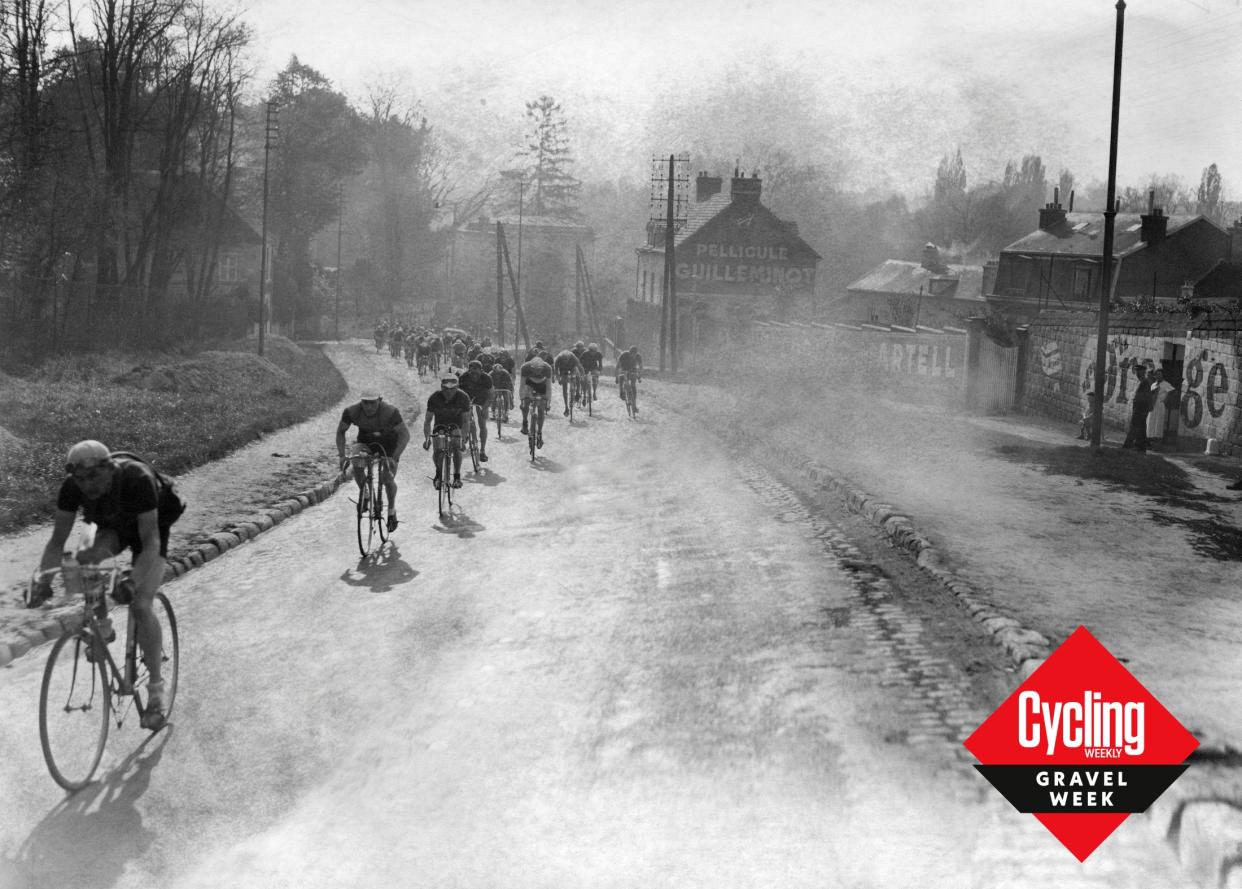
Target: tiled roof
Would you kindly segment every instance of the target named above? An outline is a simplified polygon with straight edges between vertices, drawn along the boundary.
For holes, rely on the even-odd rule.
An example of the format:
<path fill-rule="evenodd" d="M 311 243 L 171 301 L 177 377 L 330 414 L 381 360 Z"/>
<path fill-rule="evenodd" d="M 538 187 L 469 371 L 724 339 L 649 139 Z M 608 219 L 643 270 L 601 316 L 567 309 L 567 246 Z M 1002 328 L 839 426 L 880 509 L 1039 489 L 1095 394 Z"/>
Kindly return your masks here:
<path fill-rule="evenodd" d="M 848 286 L 847 290 L 909 295 L 917 295 L 922 287 L 924 297 L 944 297 L 962 300 L 983 301 L 982 286 L 983 267 L 967 265 L 948 265 L 943 272 L 934 272 L 921 264 L 907 261 L 888 260 Z"/>
<path fill-rule="evenodd" d="M 1049 230 L 1039 229 L 1004 248 L 1004 253 L 1024 253 L 1089 256 L 1102 255 L 1104 224 L 1104 217 L 1100 212 L 1086 213 L 1067 212 L 1065 221 L 1054 226 Z M 1121 256 L 1143 247 L 1144 243 L 1141 239 L 1141 213 L 1117 213 L 1114 224 L 1114 253 Z M 1193 215 L 1167 216 L 1166 237 L 1203 217 Z"/>

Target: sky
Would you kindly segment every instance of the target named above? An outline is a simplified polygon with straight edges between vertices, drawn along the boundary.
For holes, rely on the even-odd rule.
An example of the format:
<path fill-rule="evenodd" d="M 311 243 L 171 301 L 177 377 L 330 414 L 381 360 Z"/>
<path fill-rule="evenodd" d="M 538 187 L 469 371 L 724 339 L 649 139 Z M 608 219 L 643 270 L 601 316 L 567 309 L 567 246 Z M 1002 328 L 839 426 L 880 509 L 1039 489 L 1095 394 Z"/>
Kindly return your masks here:
<path fill-rule="evenodd" d="M 505 0 L 250 0 L 240 15 L 253 29 L 260 86 L 294 54 L 358 101 L 376 77 L 402 77 L 434 126 L 451 122 L 483 157 L 503 166 L 505 150 L 521 133 L 524 101 L 546 92 L 561 100 L 580 159 L 579 176 L 643 178 L 653 155 L 678 151 L 676 121 L 651 126 L 670 95 L 705 94 L 739 76 L 761 78 L 774 69 L 794 71 L 801 88 L 785 99 L 805 119 L 834 115 L 847 121 L 839 149 L 850 152 L 849 178 L 854 187 L 911 193 L 930 185 L 939 158 L 960 146 L 970 174 L 978 179 L 999 178 L 1006 159 L 1038 152 L 1052 175 L 1069 168 L 1080 182 L 1106 180 L 1117 9 L 1114 0 L 942 0 L 936 3 L 907 0 L 715 0 Z M 1140 185 L 1153 174 L 1176 174 L 1194 187 L 1208 163 L 1218 163 L 1229 198 L 1242 199 L 1242 0 L 1130 0 L 1125 5 L 1118 164 L 1118 183 Z"/>

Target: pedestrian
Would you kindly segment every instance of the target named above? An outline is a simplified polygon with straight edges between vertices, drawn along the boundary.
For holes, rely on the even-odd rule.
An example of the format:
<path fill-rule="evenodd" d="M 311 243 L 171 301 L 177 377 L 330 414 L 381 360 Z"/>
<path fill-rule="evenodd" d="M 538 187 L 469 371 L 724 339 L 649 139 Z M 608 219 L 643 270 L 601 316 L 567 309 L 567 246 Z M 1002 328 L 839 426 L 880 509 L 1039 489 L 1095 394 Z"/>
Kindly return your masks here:
<path fill-rule="evenodd" d="M 1136 379 L 1136 386 L 1132 400 L 1132 411 L 1127 434 L 1122 447 L 1136 449 L 1141 453 L 1145 453 L 1148 447 L 1147 436 L 1147 418 L 1151 408 L 1151 382 L 1147 377 L 1147 368 L 1143 364 L 1135 363 L 1133 369 Z"/>
<path fill-rule="evenodd" d="M 1086 402 L 1082 410 L 1080 422 L 1080 430 L 1077 438 L 1081 440 L 1090 440 L 1096 413 L 1096 406 L 1095 393 L 1091 391 L 1086 393 Z"/>
<path fill-rule="evenodd" d="M 1163 379 L 1163 373 L 1161 369 L 1155 369 L 1150 376 L 1151 382 L 1151 408 L 1147 421 L 1146 435 L 1149 443 L 1163 441 L 1168 412 L 1167 400 L 1174 389 L 1172 385 Z"/>

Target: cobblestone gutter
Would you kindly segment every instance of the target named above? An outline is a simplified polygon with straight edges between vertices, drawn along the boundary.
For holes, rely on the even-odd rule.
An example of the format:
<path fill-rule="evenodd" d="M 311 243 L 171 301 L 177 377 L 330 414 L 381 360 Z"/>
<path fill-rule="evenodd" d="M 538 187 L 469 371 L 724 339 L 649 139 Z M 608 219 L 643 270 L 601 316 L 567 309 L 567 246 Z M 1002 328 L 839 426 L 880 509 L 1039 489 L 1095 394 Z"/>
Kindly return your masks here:
<path fill-rule="evenodd" d="M 938 581 L 955 596 L 1006 653 L 1018 673 L 1015 687 L 1037 670 L 1054 646 L 1048 638 L 996 607 L 987 596 L 948 567 L 942 554 L 897 506 L 875 499 L 827 466 L 796 454 L 778 441 L 729 436 L 734 443 L 813 500 L 841 498 L 851 510 L 867 519 L 894 547 L 907 552 L 921 570 Z M 1242 752 L 1228 747 L 1220 749 L 1201 748 L 1191 757 L 1192 767 L 1144 813 L 1132 816 L 1144 819 L 1155 838 L 1168 843 L 1190 879 L 1206 889 L 1242 889 Z"/>
<path fill-rule="evenodd" d="M 339 474 L 313 487 L 287 497 L 258 512 L 209 535 L 206 541 L 176 549 L 168 556 L 164 579 L 165 583 L 215 559 L 224 553 L 250 540 L 310 506 L 320 503 L 332 495 L 341 482 Z M 17 638 L 0 644 L 0 666 L 4 666 L 32 649 L 65 633 L 80 628 L 82 621 L 81 603 L 67 603 L 36 616 L 21 629 Z"/>

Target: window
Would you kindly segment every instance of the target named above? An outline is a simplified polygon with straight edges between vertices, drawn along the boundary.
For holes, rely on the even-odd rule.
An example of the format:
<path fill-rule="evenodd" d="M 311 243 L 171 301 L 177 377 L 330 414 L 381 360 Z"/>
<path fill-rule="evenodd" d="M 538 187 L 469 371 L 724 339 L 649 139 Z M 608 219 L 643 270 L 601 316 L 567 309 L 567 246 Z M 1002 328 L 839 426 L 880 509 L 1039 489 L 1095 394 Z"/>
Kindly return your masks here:
<path fill-rule="evenodd" d="M 218 254 L 216 280 L 220 282 L 237 282 L 241 280 L 240 267 L 240 257 L 236 251 L 225 251 Z"/>
<path fill-rule="evenodd" d="M 1011 294 L 1024 295 L 1027 290 L 1031 261 L 1024 257 L 1018 257 L 1013 260 L 1009 267 L 1007 292 Z"/>
<path fill-rule="evenodd" d="M 1076 300 L 1089 300 L 1091 297 L 1091 268 L 1088 266 L 1077 266 L 1074 270 L 1072 297 Z"/>

